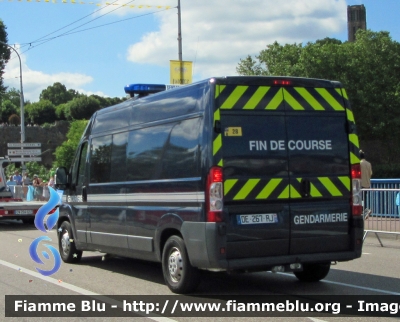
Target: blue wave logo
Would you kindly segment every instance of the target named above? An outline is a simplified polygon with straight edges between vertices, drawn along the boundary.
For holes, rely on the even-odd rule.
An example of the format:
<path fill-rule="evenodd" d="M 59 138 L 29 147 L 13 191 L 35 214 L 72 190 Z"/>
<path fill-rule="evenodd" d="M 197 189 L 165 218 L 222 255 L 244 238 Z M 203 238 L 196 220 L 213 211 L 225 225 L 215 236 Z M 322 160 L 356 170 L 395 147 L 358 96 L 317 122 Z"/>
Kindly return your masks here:
<path fill-rule="evenodd" d="M 48 202 L 41 207 L 40 207 L 35 216 L 35 227 L 39 230 L 46 233 L 52 229 L 57 222 L 59 215 L 59 209 L 57 208 L 55 212 L 47 217 L 47 221 L 46 218 L 47 214 L 51 211 L 60 203 L 61 199 L 59 195 L 53 188 L 49 187 L 50 197 Z M 50 270 L 43 270 L 39 268 L 35 268 L 38 272 L 45 276 L 51 275 L 58 271 L 61 265 L 61 258 L 58 250 L 51 245 L 47 244 L 43 244 L 51 253 L 54 259 L 54 267 Z M 34 240 L 31 244 L 29 248 L 29 252 L 31 257 L 35 262 L 44 266 L 44 262 L 39 257 L 37 249 L 40 242 L 45 240 L 52 241 L 48 236 L 40 236 Z M 50 259 L 49 253 L 45 251 L 42 251 L 42 255 L 46 260 Z"/>

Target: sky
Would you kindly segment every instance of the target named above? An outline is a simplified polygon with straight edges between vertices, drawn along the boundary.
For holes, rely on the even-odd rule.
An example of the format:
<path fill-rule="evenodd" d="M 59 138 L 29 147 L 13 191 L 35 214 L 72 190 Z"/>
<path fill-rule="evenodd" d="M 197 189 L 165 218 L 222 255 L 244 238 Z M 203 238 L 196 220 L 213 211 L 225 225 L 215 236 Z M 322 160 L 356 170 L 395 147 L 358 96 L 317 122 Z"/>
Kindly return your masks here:
<path fill-rule="evenodd" d="M 170 76 L 170 60 L 178 60 L 178 0 L 41 0 L 0 0 L 0 18 L 7 28 L 8 41 L 18 52 L 21 58 L 24 98 L 33 102 L 39 101 L 40 92 L 58 81 L 68 88 L 88 95 L 93 94 L 110 97 L 125 97 L 124 86 L 137 83 L 169 84 Z M 347 41 L 347 6 L 365 4 L 367 16 L 367 28 L 373 31 L 389 31 L 393 40 L 400 41 L 400 25 L 397 20 L 400 10 L 400 0 L 196 0 L 181 0 L 182 59 L 193 62 L 193 82 L 216 76 L 237 75 L 236 68 L 241 59 L 259 54 L 267 45 L 277 41 L 281 44 L 305 43 L 329 37 Z M 15 52 L 6 66 L 3 78 L 7 87 L 20 89 L 20 62 Z"/>

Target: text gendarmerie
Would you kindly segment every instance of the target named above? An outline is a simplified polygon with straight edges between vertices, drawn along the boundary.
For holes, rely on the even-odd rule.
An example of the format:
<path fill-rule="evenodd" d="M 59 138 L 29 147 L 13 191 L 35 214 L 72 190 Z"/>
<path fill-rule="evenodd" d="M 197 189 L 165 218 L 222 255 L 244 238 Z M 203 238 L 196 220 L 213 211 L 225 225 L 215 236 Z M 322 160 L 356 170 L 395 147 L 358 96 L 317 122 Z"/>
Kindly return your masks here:
<path fill-rule="evenodd" d="M 294 216 L 294 222 L 296 225 L 309 224 L 325 223 L 342 222 L 347 222 L 348 220 L 348 214 L 346 213 L 333 213 L 329 214 L 320 214 L 302 215 L 298 215 Z"/>

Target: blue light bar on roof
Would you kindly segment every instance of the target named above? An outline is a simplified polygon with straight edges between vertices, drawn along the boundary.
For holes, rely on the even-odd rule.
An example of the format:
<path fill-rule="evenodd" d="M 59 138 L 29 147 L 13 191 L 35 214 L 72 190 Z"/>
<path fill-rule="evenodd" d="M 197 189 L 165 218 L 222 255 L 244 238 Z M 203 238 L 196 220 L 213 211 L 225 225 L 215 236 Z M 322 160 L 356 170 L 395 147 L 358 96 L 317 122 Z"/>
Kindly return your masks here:
<path fill-rule="evenodd" d="M 166 90 L 166 85 L 162 84 L 131 84 L 124 87 L 125 92 L 131 96 L 134 96 L 135 94 L 142 95 L 151 94 Z"/>

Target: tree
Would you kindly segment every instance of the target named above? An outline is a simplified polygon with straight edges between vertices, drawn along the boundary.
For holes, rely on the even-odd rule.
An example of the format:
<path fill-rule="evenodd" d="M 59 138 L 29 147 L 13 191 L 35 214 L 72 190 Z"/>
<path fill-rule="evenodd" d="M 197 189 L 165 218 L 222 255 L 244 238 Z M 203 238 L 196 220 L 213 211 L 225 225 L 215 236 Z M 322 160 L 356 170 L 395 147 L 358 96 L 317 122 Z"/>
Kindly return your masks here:
<path fill-rule="evenodd" d="M 95 112 L 101 108 L 100 104 L 98 100 L 92 96 L 82 96 L 72 100 L 69 104 L 69 108 L 71 117 L 76 120 L 86 119 L 90 119 L 90 118 L 93 114 Z"/>
<path fill-rule="evenodd" d="M 48 86 L 45 90 L 42 91 L 39 97 L 40 100 L 48 100 L 55 106 L 68 102 L 74 98 L 79 96 L 79 92 L 78 94 L 75 90 L 67 90 L 65 86 L 59 82 L 55 82 L 52 86 Z"/>
<path fill-rule="evenodd" d="M 0 103 L 1 105 L 2 97 L 6 90 L 6 88 L 3 83 L 3 79 L 4 69 L 6 64 L 10 58 L 11 52 L 10 48 L 0 43 Z M 7 37 L 6 27 L 1 19 L 0 20 L 0 41 L 6 43 L 8 42 Z"/>
<path fill-rule="evenodd" d="M 3 100 L 0 106 L 0 114 L 1 122 L 8 122 L 9 117 L 13 114 L 17 114 L 19 110 L 10 100 Z"/>
<path fill-rule="evenodd" d="M 354 113 L 360 138 L 364 140 L 380 140 L 390 154 L 387 163 L 394 161 L 400 148 L 400 144 L 394 139 L 400 136 L 400 73 L 400 43 L 393 41 L 388 32 L 383 31 L 377 32 L 359 30 L 356 35 L 356 41 L 342 43 L 338 40 L 327 38 L 303 46 L 296 44 L 282 46 L 276 42 L 260 52 L 253 60 L 250 56 L 240 61 L 237 67 L 237 72 L 242 75 L 274 75 L 307 77 L 327 79 L 340 81 L 347 90 Z"/>
<path fill-rule="evenodd" d="M 4 100 L 8 100 L 12 102 L 13 104 L 19 108 L 20 106 L 20 90 L 18 90 L 15 88 L 10 88 L 4 93 L 3 98 Z"/>
<path fill-rule="evenodd" d="M 56 158 L 54 165 L 54 167 L 59 167 L 63 166 L 69 169 L 72 163 L 77 148 L 82 135 L 87 125 L 88 121 L 86 120 L 77 120 L 72 122 L 69 130 L 67 134 L 67 140 L 60 146 L 56 148 L 55 156 Z"/>
<path fill-rule="evenodd" d="M 38 124 L 51 123 L 55 122 L 56 118 L 55 109 L 54 105 L 48 100 L 40 100 L 39 102 L 35 102 L 28 105 L 27 105 L 25 109 L 28 115 L 28 119 L 33 123 Z"/>
<path fill-rule="evenodd" d="M 20 122 L 20 117 L 18 116 L 19 115 L 13 114 L 9 117 L 8 122 L 11 125 L 16 125 L 14 126 L 20 125 L 21 121 Z"/>

